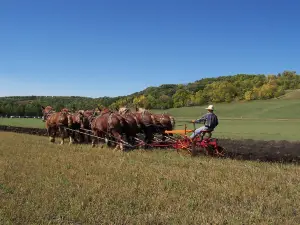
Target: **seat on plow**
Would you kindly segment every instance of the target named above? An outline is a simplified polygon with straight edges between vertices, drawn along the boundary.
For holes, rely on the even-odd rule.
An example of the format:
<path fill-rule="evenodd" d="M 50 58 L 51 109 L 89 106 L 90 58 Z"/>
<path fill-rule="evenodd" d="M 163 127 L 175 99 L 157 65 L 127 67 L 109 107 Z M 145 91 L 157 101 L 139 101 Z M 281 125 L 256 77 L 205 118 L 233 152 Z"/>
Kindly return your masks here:
<path fill-rule="evenodd" d="M 207 137 L 210 138 L 211 138 L 213 130 L 205 130 L 201 131 L 201 133 L 199 134 L 201 137 L 202 140 L 203 138 L 206 134 L 208 134 Z"/>

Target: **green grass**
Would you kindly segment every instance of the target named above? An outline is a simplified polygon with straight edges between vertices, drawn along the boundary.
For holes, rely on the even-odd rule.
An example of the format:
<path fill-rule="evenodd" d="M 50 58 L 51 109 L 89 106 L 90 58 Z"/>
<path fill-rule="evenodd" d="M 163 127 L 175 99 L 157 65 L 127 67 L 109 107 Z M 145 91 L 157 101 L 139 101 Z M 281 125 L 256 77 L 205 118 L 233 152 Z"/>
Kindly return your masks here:
<path fill-rule="evenodd" d="M 64 146 L 49 143 L 48 138 L 28 135 L 2 132 L 0 136 L 0 224 L 290 224 L 300 224 L 300 167 L 293 165 L 274 164 L 216 159 L 205 157 L 196 158 L 182 157 L 174 151 L 135 151 L 127 153 L 115 152 L 109 149 L 92 148 L 84 145 Z"/>
<path fill-rule="evenodd" d="M 224 138 L 253 139 L 276 140 L 286 140 L 295 141 L 300 139 L 299 125 L 300 123 L 300 101 L 296 99 L 273 99 L 275 100 L 256 101 L 237 103 L 229 103 L 215 104 L 216 110 L 220 123 L 214 133 L 214 137 Z M 183 125 L 187 124 L 189 129 L 193 128 L 190 122 L 192 119 L 196 119 L 206 113 L 205 106 L 199 107 L 191 107 L 177 108 L 166 110 L 165 111 L 176 117 L 176 129 L 183 129 Z M 43 122 L 39 119 L 6 119 L 0 118 L 0 124 L 7 125 L 31 127 L 44 128 L 45 126 Z M 157 113 L 164 111 L 158 110 L 151 110 Z M 201 126 L 199 123 L 197 127 Z"/>
<path fill-rule="evenodd" d="M 27 118 L 0 118 L 0 125 L 8 125 L 13 126 L 26 127 L 41 128 L 45 128 L 45 124 L 41 119 Z"/>

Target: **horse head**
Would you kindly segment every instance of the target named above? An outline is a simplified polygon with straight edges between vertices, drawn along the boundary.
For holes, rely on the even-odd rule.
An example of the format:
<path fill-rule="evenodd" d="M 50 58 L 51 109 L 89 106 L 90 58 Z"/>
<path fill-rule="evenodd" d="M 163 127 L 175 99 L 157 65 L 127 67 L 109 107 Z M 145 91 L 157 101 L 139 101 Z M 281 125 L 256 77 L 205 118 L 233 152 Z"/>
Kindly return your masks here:
<path fill-rule="evenodd" d="M 43 107 L 45 106 L 41 106 L 42 114 L 43 114 L 42 119 L 43 122 L 45 122 L 50 114 L 56 112 L 52 109 L 54 108 L 50 106 Z"/>
<path fill-rule="evenodd" d="M 90 124 L 93 119 L 95 116 L 95 110 L 79 110 L 78 112 L 80 120 L 80 124 L 81 128 L 85 128 L 85 129 L 90 127 Z"/>

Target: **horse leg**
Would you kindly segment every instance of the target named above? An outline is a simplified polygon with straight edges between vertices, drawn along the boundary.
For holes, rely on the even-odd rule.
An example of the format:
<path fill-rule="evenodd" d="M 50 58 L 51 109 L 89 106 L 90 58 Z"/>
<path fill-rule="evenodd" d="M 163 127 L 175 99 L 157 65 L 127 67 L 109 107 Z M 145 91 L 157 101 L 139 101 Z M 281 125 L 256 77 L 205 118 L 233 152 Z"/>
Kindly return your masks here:
<path fill-rule="evenodd" d="M 105 145 L 107 141 L 106 142 L 107 139 L 105 133 L 101 132 L 100 131 L 98 135 L 99 137 L 98 142 L 102 143 L 101 144 L 100 147 L 103 148 L 104 148 L 104 144 Z"/>
<path fill-rule="evenodd" d="M 65 130 L 63 126 L 59 126 L 59 131 L 61 139 L 60 145 L 63 145 L 64 143 L 65 134 Z"/>
<path fill-rule="evenodd" d="M 73 144 L 75 141 L 75 136 L 76 134 L 74 130 L 64 129 L 66 128 L 62 127 L 62 131 L 63 135 L 60 137 L 62 137 L 62 141 L 61 143 L 62 145 L 64 143 L 65 133 L 69 139 L 69 145 Z"/>
<path fill-rule="evenodd" d="M 146 127 L 145 131 L 146 135 L 145 139 L 147 140 L 145 140 L 147 144 L 150 144 L 153 140 L 154 137 L 152 128 L 153 127 L 150 126 Z"/>
<path fill-rule="evenodd" d="M 49 137 L 49 141 L 53 143 L 55 142 L 55 137 L 53 137 L 52 132 L 51 134 L 52 130 L 51 127 L 48 127 L 47 130 L 47 134 Z"/>
<path fill-rule="evenodd" d="M 85 142 L 88 144 L 91 140 L 91 136 L 88 134 L 92 133 L 88 131 L 84 132 L 86 133 L 85 136 Z"/>
<path fill-rule="evenodd" d="M 80 143 L 84 142 L 85 138 L 85 134 L 79 133 L 79 143 Z M 80 131 L 80 130 L 79 129 L 79 131 Z"/>
<path fill-rule="evenodd" d="M 75 131 L 70 131 L 69 133 L 68 131 L 69 141 L 69 145 L 73 144 L 75 141 L 74 142 L 75 138 Z"/>
<path fill-rule="evenodd" d="M 98 134 L 97 130 L 92 130 L 92 132 L 93 136 L 91 137 L 92 141 L 92 147 L 96 147 L 95 146 L 96 141 L 98 144 L 98 137 L 97 139 Z"/>
<path fill-rule="evenodd" d="M 119 147 L 121 151 L 124 151 L 124 145 L 123 147 L 122 137 L 119 133 L 114 130 L 112 130 L 112 133 L 115 138 L 116 139 L 118 143 L 115 148 L 114 150 L 117 150 L 118 148 Z"/>

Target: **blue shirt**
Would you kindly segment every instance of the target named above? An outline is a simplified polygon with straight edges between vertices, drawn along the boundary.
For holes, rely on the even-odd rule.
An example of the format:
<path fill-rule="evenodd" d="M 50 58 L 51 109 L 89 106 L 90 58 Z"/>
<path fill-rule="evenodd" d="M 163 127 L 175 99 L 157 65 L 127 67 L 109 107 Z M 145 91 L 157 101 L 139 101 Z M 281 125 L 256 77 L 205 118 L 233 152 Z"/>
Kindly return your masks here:
<path fill-rule="evenodd" d="M 218 118 L 214 113 L 210 112 L 209 112 L 206 114 L 201 118 L 195 121 L 197 123 L 204 122 L 205 126 L 209 128 L 209 129 L 213 129 L 218 126 L 219 122 L 218 124 Z"/>

